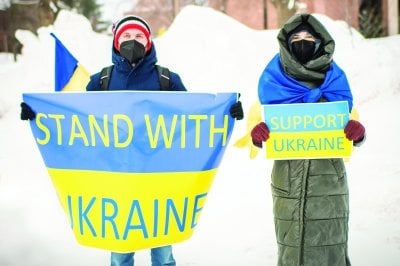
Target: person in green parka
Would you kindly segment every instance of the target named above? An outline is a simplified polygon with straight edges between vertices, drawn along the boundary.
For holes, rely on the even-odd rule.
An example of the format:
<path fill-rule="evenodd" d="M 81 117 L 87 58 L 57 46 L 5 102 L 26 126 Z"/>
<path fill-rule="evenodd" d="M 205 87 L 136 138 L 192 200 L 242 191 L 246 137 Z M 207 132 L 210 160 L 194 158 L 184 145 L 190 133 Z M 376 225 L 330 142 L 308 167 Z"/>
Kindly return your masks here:
<path fill-rule="evenodd" d="M 274 161 L 271 177 L 271 187 L 273 199 L 273 208 L 276 238 L 278 246 L 278 265 L 291 266 L 339 266 L 350 265 L 347 245 L 348 239 L 349 195 L 346 172 L 343 159 L 337 158 L 331 159 L 314 159 L 278 160 Z M 279 104 L 348 101 L 350 111 L 353 105 L 353 97 L 345 73 L 333 60 L 333 55 L 335 43 L 325 27 L 313 16 L 309 14 L 298 14 L 291 17 L 279 32 L 277 37 L 280 48 L 279 53 L 270 61 L 261 75 L 259 82 L 258 95 L 261 104 Z M 357 147 L 365 141 L 365 128 L 361 123 L 355 120 L 349 120 L 344 129 L 345 135 Z M 269 139 L 269 129 L 265 123 L 261 122 L 251 130 L 252 143 L 261 149 L 263 143 Z"/>

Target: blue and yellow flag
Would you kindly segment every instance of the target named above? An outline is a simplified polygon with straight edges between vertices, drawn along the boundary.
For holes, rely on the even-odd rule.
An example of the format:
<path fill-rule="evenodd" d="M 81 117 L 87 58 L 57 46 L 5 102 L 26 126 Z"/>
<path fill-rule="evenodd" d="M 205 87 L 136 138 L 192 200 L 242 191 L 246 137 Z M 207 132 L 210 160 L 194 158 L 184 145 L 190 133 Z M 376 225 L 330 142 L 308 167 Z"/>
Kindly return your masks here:
<path fill-rule="evenodd" d="M 89 73 L 68 50 L 63 44 L 55 35 L 56 34 L 51 33 L 51 35 L 55 40 L 55 91 L 85 91 L 86 86 L 89 81 L 90 77 Z"/>
<path fill-rule="evenodd" d="M 197 224 L 208 193 L 230 138 L 234 125 L 234 120 L 229 114 L 229 107 L 237 101 L 237 93 L 223 93 L 217 94 L 178 92 L 142 92 L 126 91 L 110 92 L 36 93 L 24 94 L 23 99 L 36 113 L 36 119 L 31 122 L 32 132 L 75 236 L 78 242 L 84 245 L 120 252 L 127 252 L 171 244 L 188 239 L 192 234 Z"/>

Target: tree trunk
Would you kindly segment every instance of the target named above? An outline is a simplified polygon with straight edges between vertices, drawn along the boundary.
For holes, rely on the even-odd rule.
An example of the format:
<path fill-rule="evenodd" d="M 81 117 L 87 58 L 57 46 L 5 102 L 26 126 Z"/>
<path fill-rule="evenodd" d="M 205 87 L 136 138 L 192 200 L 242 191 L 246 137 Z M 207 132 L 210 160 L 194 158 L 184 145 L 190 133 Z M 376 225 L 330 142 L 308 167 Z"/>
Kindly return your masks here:
<path fill-rule="evenodd" d="M 289 0 L 271 0 L 277 11 L 278 23 L 278 27 L 281 28 L 286 22 L 286 21 L 296 13 L 296 9 L 295 8 L 289 9 Z"/>

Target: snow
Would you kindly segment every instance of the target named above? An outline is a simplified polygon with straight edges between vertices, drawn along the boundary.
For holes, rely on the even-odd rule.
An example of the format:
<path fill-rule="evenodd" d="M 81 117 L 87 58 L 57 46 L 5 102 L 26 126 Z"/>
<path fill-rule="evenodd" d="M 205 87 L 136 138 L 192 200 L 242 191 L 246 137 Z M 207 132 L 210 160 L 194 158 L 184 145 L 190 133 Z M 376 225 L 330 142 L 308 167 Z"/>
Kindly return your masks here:
<path fill-rule="evenodd" d="M 98 0 L 97 3 L 101 5 L 100 9 L 101 13 L 101 19 L 106 21 L 109 22 L 114 22 L 121 18 L 124 14 L 125 12 L 131 10 L 129 11 L 134 10 L 134 8 L 138 2 L 138 0 L 106 0 Z"/>
<path fill-rule="evenodd" d="M 54 25 L 40 29 L 37 36 L 25 31 L 18 31 L 16 36 L 24 45 L 23 52 L 15 63 L 11 54 L 0 54 L 0 262 L 1 266 L 24 265 L 75 265 L 109 265 L 109 252 L 80 245 L 75 241 L 30 131 L 29 124 L 19 119 L 21 93 L 26 92 L 52 91 L 54 86 L 54 39 L 48 34 L 53 31 L 92 74 L 111 62 L 111 37 L 93 32 L 86 18 L 63 10 Z M 400 141 L 398 134 L 400 120 L 397 116 L 400 109 L 400 35 L 376 39 L 365 39 L 356 31 L 342 21 L 334 21 L 323 15 L 315 14 L 328 29 L 336 41 L 335 61 L 346 71 L 355 99 L 355 107 L 359 111 L 360 119 L 367 129 L 367 141 L 363 146 L 356 149 L 351 159 L 346 163 L 350 190 L 350 213 L 349 252 L 353 265 L 376 265 L 389 266 L 400 265 L 400 169 L 399 159 Z M 206 205 L 194 234 L 189 240 L 174 245 L 174 255 L 179 265 L 203 266 L 240 265 L 276 265 L 276 248 L 272 211 L 272 203 L 269 182 L 271 163 L 260 154 L 254 161 L 249 159 L 248 150 L 235 148 L 232 143 L 246 133 L 246 121 L 240 121 L 236 124 L 231 141 L 209 194 Z M 278 50 L 275 30 L 258 31 L 251 29 L 228 17 L 209 8 L 189 6 L 183 9 L 167 32 L 155 40 L 159 62 L 180 74 L 189 91 L 217 92 L 222 91 L 239 91 L 246 114 L 256 99 L 258 78 L 266 64 Z M 150 265 L 149 251 L 140 251 L 135 256 L 137 265 Z"/>

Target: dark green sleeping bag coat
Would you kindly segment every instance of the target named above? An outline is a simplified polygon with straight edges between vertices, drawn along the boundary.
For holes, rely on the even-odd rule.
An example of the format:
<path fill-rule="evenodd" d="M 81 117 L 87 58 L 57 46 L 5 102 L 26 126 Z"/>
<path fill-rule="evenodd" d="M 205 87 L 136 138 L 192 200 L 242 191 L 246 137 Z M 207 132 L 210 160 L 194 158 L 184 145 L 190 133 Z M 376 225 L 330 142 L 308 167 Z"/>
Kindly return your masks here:
<path fill-rule="evenodd" d="M 303 265 L 308 266 L 339 266 L 350 265 L 347 249 L 349 208 L 348 189 L 345 166 L 342 159 L 311 159 L 309 160 L 280 160 L 274 162 L 272 173 L 272 183 L 273 209 L 277 243 L 278 247 L 278 265 L 291 266 Z M 331 62 L 335 44 L 333 39 L 321 23 L 312 16 L 305 14 L 293 16 L 283 27 L 278 34 L 278 39 L 280 47 L 280 57 L 283 71 L 297 80 L 307 85 L 311 89 L 322 83 Z M 320 53 L 316 59 L 312 60 L 312 64 L 301 65 L 291 55 L 288 44 L 288 36 L 291 31 L 304 22 L 309 23 L 321 39 Z"/>

